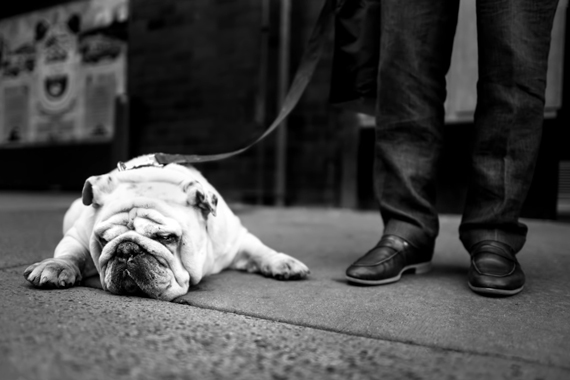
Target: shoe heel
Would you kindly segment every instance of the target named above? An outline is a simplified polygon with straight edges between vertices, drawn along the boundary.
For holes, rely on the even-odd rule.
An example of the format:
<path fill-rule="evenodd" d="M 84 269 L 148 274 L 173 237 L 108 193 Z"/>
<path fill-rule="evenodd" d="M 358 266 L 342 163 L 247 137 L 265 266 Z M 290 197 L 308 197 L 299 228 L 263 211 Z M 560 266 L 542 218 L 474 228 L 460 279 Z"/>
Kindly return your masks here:
<path fill-rule="evenodd" d="M 424 263 L 418 264 L 414 266 L 415 274 L 422 274 L 430 272 L 432 268 L 432 266 L 431 262 L 428 262 Z"/>

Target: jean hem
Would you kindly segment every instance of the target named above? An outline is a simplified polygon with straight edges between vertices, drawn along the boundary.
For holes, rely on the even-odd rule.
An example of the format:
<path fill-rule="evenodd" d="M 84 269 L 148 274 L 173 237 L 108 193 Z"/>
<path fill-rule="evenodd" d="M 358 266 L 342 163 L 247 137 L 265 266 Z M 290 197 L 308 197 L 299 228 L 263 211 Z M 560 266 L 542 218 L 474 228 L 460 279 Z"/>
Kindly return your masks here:
<path fill-rule="evenodd" d="M 403 239 L 416 248 L 424 250 L 433 250 L 435 239 L 430 237 L 419 227 L 403 221 L 393 220 L 389 221 L 384 230 L 384 235 L 394 235 Z"/>
<path fill-rule="evenodd" d="M 467 251 L 470 252 L 473 246 L 482 241 L 488 240 L 501 242 L 511 247 L 516 255 L 521 250 L 526 241 L 526 236 L 512 233 L 497 229 L 491 230 L 472 230 L 460 232 L 460 239 Z"/>

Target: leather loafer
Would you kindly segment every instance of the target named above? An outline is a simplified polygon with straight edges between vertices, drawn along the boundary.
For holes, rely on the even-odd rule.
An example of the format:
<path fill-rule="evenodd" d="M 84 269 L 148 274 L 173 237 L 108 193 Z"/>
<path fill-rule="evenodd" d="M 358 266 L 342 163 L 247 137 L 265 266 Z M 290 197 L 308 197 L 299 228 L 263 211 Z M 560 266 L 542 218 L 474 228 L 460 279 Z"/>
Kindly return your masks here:
<path fill-rule="evenodd" d="M 477 293 L 491 295 L 510 296 L 518 293 L 524 288 L 525 277 L 520 265 L 517 260 L 513 249 L 509 246 L 503 243 L 495 241 L 482 241 L 474 246 L 471 251 L 471 265 L 468 274 L 468 284 L 471 290 Z"/>
<path fill-rule="evenodd" d="M 412 271 L 417 274 L 426 273 L 431 269 L 431 259 L 433 255 L 433 248 L 428 250 L 423 251 L 413 246 L 403 239 L 397 236 L 391 235 L 384 235 L 376 246 L 350 266 L 346 271 L 346 278 L 349 282 L 368 285 L 380 285 L 395 282 L 399 280 L 404 272 L 408 271 Z"/>

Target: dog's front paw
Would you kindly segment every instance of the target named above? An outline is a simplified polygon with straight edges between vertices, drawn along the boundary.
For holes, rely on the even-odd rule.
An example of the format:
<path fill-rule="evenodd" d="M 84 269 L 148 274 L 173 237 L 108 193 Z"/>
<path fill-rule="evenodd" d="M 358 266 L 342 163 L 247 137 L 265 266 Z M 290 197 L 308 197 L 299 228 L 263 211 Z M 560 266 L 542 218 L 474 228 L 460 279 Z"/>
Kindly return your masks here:
<path fill-rule="evenodd" d="M 81 274 L 76 265 L 64 259 L 58 258 L 51 258 L 31 265 L 25 270 L 23 274 L 25 278 L 35 286 L 43 288 L 65 288 L 70 287 L 81 281 Z"/>
<path fill-rule="evenodd" d="M 305 278 L 311 273 L 308 267 L 300 261 L 284 253 L 280 253 L 270 258 L 261 268 L 261 273 L 266 276 L 275 278 L 279 280 L 296 280 Z"/>

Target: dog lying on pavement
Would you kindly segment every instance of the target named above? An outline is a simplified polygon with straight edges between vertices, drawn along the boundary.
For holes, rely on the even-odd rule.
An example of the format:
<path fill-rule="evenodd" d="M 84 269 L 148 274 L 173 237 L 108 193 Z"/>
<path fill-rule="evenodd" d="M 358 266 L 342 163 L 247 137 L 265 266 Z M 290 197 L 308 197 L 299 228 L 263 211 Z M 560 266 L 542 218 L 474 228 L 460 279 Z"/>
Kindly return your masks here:
<path fill-rule="evenodd" d="M 150 156 L 141 156 L 125 164 L 136 169 L 121 171 L 115 170 L 107 174 L 87 179 L 80 199 L 75 201 L 65 215 L 63 224 L 64 236 L 55 249 L 54 257 L 29 266 L 24 272 L 24 277 L 35 286 L 43 288 L 64 288 L 98 279 L 95 284 L 114 294 L 141 295 L 168 301 L 185 294 L 204 277 L 230 268 L 258 273 L 281 280 L 305 279 L 310 270 L 300 261 L 286 254 L 277 252 L 263 244 L 259 239 L 245 229 L 218 193 L 195 168 L 172 164 L 163 167 L 137 166 L 148 161 Z"/>

